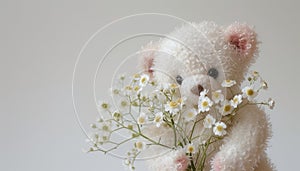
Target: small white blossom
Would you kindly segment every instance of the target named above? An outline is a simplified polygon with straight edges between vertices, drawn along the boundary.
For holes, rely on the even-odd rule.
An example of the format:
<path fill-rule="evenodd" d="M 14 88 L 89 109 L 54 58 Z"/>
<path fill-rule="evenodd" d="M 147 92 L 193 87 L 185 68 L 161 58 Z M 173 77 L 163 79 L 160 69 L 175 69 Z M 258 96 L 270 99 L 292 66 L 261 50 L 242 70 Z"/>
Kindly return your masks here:
<path fill-rule="evenodd" d="M 163 113 L 161 112 L 157 112 L 159 113 L 156 113 L 153 121 L 156 125 L 158 127 L 160 127 L 163 122 Z"/>
<path fill-rule="evenodd" d="M 106 132 L 110 132 L 111 130 L 111 122 L 110 121 L 106 121 L 102 123 L 101 129 Z"/>
<path fill-rule="evenodd" d="M 252 71 L 251 74 L 254 78 L 256 78 L 260 76 L 259 74 L 260 73 L 256 71 Z"/>
<path fill-rule="evenodd" d="M 231 87 L 236 84 L 236 81 L 234 80 L 224 80 L 221 85 L 223 86 L 221 87 Z"/>
<path fill-rule="evenodd" d="M 144 150 L 146 147 L 146 143 L 141 141 L 137 141 L 137 143 L 136 141 L 134 145 L 137 150 L 140 151 Z"/>
<path fill-rule="evenodd" d="M 146 114 L 145 113 L 141 113 L 137 119 L 137 123 L 140 125 L 142 125 L 146 123 L 147 119 Z"/>
<path fill-rule="evenodd" d="M 179 103 L 176 101 L 172 101 L 168 102 L 165 106 L 165 111 L 172 113 L 170 114 L 175 114 L 179 112 L 180 103 Z"/>
<path fill-rule="evenodd" d="M 226 100 L 222 102 L 222 106 L 219 108 L 219 112 L 220 112 L 222 116 L 227 116 L 225 115 L 231 114 L 234 108 L 233 107 L 228 100 Z"/>
<path fill-rule="evenodd" d="M 240 94 L 236 95 L 235 95 L 232 100 L 230 100 L 231 107 L 232 106 L 235 108 L 237 108 L 238 105 L 242 103 L 242 95 Z"/>
<path fill-rule="evenodd" d="M 141 75 L 137 73 L 135 74 L 134 74 L 132 79 L 136 81 L 138 81 L 141 77 Z"/>
<path fill-rule="evenodd" d="M 216 119 L 212 116 L 209 114 L 205 117 L 205 118 L 203 123 L 205 128 L 212 128 L 212 127 L 215 123 Z"/>
<path fill-rule="evenodd" d="M 275 101 L 273 99 L 269 98 L 268 101 L 268 105 L 270 109 L 273 109 L 275 105 Z"/>
<path fill-rule="evenodd" d="M 219 102 L 224 100 L 224 96 L 221 92 L 221 90 L 217 90 L 217 91 L 212 92 L 212 99 L 215 103 L 219 103 Z"/>
<path fill-rule="evenodd" d="M 227 133 L 225 129 L 227 128 L 226 124 L 222 122 L 219 122 L 215 123 L 215 125 L 213 129 L 214 134 L 218 136 L 223 136 L 227 134 L 225 133 Z"/>
<path fill-rule="evenodd" d="M 108 111 L 110 108 L 110 104 L 106 102 L 102 102 L 100 100 L 97 105 L 97 107 L 99 111 Z"/>
<path fill-rule="evenodd" d="M 110 91 L 112 95 L 119 95 L 120 94 L 120 90 L 116 88 L 111 88 Z"/>
<path fill-rule="evenodd" d="M 112 113 L 112 118 L 113 116 L 114 120 L 119 121 L 122 119 L 122 116 L 120 112 L 118 111 L 116 111 Z"/>
<path fill-rule="evenodd" d="M 130 102 L 125 98 L 121 98 L 118 102 L 118 109 L 123 112 L 128 112 L 129 106 L 130 106 Z"/>
<path fill-rule="evenodd" d="M 200 97 L 204 97 L 207 96 L 208 92 L 207 88 L 206 90 L 205 88 L 204 90 L 200 92 Z"/>
<path fill-rule="evenodd" d="M 188 144 L 186 147 L 186 153 L 193 154 L 196 152 L 195 146 L 192 144 Z"/>
<path fill-rule="evenodd" d="M 142 89 L 143 88 L 137 85 L 133 87 L 133 91 L 137 94 L 139 94 Z"/>
<path fill-rule="evenodd" d="M 262 81 L 261 83 L 261 87 L 266 90 L 267 88 L 268 90 L 268 85 L 266 81 Z"/>
<path fill-rule="evenodd" d="M 191 108 L 193 109 L 190 109 L 186 111 L 185 111 L 183 115 L 186 121 L 190 121 L 194 119 L 197 115 L 198 114 L 196 110 L 197 109 Z"/>
<path fill-rule="evenodd" d="M 242 89 L 243 95 L 243 97 L 247 98 L 249 101 L 252 101 L 257 95 L 258 94 L 256 90 L 254 90 L 253 86 L 246 86 L 246 87 Z"/>
<path fill-rule="evenodd" d="M 141 75 L 139 82 L 139 86 L 142 87 L 146 86 L 148 84 L 149 80 L 149 76 L 146 74 L 142 74 L 144 75 Z"/>
<path fill-rule="evenodd" d="M 213 104 L 213 103 L 206 95 L 205 97 L 201 96 L 199 98 L 198 104 L 198 108 L 199 112 L 206 112 L 210 110 L 210 108 Z"/>

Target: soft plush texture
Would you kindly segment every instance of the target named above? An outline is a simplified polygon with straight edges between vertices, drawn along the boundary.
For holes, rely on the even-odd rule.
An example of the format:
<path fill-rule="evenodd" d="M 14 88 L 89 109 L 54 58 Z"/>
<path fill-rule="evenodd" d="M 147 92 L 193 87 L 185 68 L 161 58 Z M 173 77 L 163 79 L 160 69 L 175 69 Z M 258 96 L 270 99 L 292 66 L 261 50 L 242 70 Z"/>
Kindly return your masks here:
<path fill-rule="evenodd" d="M 159 83 L 176 83 L 176 77 L 180 76 L 182 79 L 179 96 L 187 97 L 187 104 L 192 105 L 196 105 L 199 95 L 199 85 L 210 92 L 221 89 L 224 93 L 227 90 L 220 85 L 226 79 L 234 80 L 238 83 L 233 88 L 233 92 L 227 91 L 226 98 L 228 99 L 232 98 L 233 94 L 240 92 L 240 85 L 244 80 L 245 74 L 250 66 L 258 56 L 258 43 L 257 36 L 252 27 L 246 24 L 234 23 L 228 26 L 219 26 L 212 22 L 203 22 L 198 24 L 194 23 L 186 24 L 181 27 L 176 29 L 165 38 L 157 42 L 151 43 L 143 49 L 146 53 L 143 53 L 142 64 L 144 71 Z M 274 170 L 266 155 L 267 142 L 270 137 L 270 125 L 268 117 L 262 109 L 255 105 L 249 105 L 239 111 L 238 115 L 234 118 L 233 125 L 228 131 L 228 135 L 219 143 L 215 145 L 216 151 L 208 156 L 207 162 L 205 170 L 224 171 L 267 171 Z M 163 156 L 157 157 L 149 161 L 150 169 L 159 171 L 178 170 L 182 170 L 182 167 L 175 166 L 176 162 L 167 156 L 172 155 L 181 151 L 168 153 Z M 147 131 L 149 136 L 159 138 L 167 144 L 172 142 L 172 132 L 167 128 L 159 128 L 153 127 Z M 202 134 L 205 130 L 200 125 L 197 129 L 197 133 Z M 182 161 L 185 165 L 185 159 L 183 158 L 176 161 Z M 216 78 L 208 75 L 211 71 Z M 163 150 L 159 148 L 155 150 Z"/>

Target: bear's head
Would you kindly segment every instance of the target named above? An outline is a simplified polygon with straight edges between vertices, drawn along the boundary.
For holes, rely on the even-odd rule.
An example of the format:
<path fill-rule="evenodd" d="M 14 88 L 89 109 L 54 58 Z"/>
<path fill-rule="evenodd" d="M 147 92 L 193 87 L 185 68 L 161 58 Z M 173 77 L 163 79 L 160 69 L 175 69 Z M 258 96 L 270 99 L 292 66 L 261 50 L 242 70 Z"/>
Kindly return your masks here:
<path fill-rule="evenodd" d="M 148 53 L 143 53 L 142 64 L 143 70 L 159 83 L 175 83 L 179 85 L 180 95 L 186 97 L 189 102 L 196 105 L 200 92 L 205 89 L 211 92 L 219 89 L 225 91 L 221 85 L 224 80 L 232 80 L 236 81 L 236 86 L 232 87 L 231 92 L 227 92 L 227 98 L 230 98 L 236 89 L 237 90 L 244 79 L 244 76 L 250 65 L 255 59 L 257 52 L 257 41 L 256 34 L 251 27 L 245 24 L 234 23 L 226 27 L 217 25 L 212 22 L 203 22 L 199 24 L 187 24 L 177 29 L 167 36 L 156 43 L 151 43 L 143 49 Z"/>

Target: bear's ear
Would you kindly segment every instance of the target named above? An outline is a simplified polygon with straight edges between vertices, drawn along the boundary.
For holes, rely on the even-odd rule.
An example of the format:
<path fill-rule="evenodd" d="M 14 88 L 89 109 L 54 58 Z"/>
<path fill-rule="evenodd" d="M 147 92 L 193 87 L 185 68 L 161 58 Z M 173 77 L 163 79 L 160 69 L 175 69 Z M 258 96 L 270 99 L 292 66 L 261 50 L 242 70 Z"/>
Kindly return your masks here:
<path fill-rule="evenodd" d="M 139 65 L 141 69 L 142 69 L 144 73 L 148 74 L 151 77 L 149 78 L 153 78 L 153 68 L 155 55 L 158 49 L 158 43 L 149 42 L 145 47 L 142 47 L 142 50 L 140 52 L 140 60 Z"/>
<path fill-rule="evenodd" d="M 229 49 L 230 49 L 242 56 L 253 57 L 253 56 L 257 49 L 257 40 L 256 38 L 257 36 L 252 27 L 251 27 L 246 24 L 242 24 L 235 22 L 227 27 L 225 31 L 225 40 L 228 45 L 229 45 Z"/>

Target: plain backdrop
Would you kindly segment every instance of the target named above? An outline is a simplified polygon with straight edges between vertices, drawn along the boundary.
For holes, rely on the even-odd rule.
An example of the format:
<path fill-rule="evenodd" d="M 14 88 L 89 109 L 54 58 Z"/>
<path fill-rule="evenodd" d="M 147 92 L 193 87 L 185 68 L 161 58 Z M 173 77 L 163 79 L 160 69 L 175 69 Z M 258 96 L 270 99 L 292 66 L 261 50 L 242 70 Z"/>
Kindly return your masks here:
<path fill-rule="evenodd" d="M 269 83 L 270 88 L 265 97 L 272 96 L 276 101 L 276 106 L 273 111 L 269 111 L 273 129 L 273 135 L 267 152 L 279 171 L 299 170 L 299 147 L 300 141 L 299 132 L 300 128 L 299 99 L 299 70 L 300 29 L 299 12 L 300 5 L 299 1 L 268 1 L 254 0 L 243 1 L 239 0 L 215 1 L 189 1 L 159 0 L 143 1 L 139 0 L 113 1 L 43 0 L 0 0 L 0 87 L 0 170 L 7 171 L 33 171 L 37 170 L 50 171 L 56 170 L 69 171 L 94 171 L 105 170 L 110 171 L 123 170 L 122 162 L 118 159 L 99 153 L 89 154 L 83 153 L 82 149 L 86 148 L 85 136 L 80 128 L 73 109 L 71 84 L 74 67 L 78 55 L 85 42 L 99 29 L 109 22 L 125 16 L 137 13 L 154 12 L 171 14 L 185 19 L 189 21 L 199 22 L 203 20 L 211 20 L 222 25 L 227 25 L 235 21 L 241 21 L 254 25 L 261 41 L 260 48 L 260 57 L 253 68 L 261 72 Z M 83 108 L 92 105 L 93 100 L 87 101 L 83 100 L 79 103 Z M 81 67 L 83 73 L 90 68 L 87 63 Z M 144 170 L 144 163 L 139 163 L 137 170 Z M 164 26 L 161 30 L 165 33 L 172 30 Z M 100 45 L 92 48 L 101 49 Z M 132 29 L 138 26 L 133 24 Z M 102 80 L 106 82 L 111 80 Z"/>

